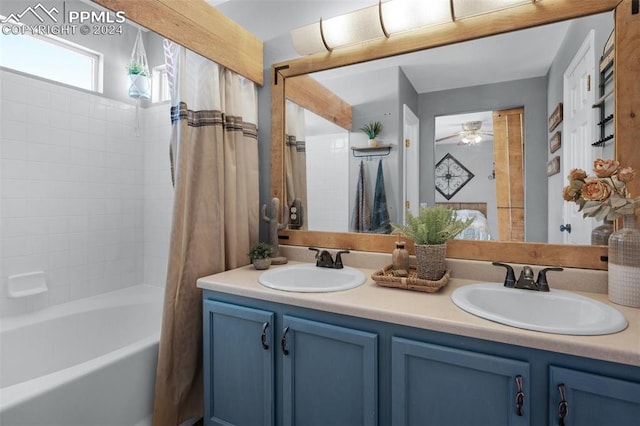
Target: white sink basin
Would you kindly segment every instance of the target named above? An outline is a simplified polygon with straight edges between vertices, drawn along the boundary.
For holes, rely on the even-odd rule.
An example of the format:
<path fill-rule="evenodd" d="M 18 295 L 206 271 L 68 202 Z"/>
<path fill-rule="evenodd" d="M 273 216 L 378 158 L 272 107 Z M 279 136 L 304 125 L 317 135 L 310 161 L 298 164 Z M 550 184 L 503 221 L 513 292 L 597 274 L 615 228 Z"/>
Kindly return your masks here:
<path fill-rule="evenodd" d="M 508 288 L 496 283 L 479 283 L 457 288 L 451 295 L 452 301 L 460 308 L 477 316 L 514 327 L 549 333 L 573 335 L 597 335 L 614 333 L 625 329 L 628 323 L 622 314 L 615 308 L 590 298 L 564 291 L 553 289 L 549 292 L 545 292 Z"/>
<path fill-rule="evenodd" d="M 258 282 L 264 286 L 279 290 L 298 292 L 330 292 L 346 290 L 357 287 L 363 284 L 366 280 L 365 274 L 356 269 L 346 266 L 341 269 L 320 268 L 315 266 L 315 264 L 294 264 L 270 269 L 262 273 L 258 278 Z"/>

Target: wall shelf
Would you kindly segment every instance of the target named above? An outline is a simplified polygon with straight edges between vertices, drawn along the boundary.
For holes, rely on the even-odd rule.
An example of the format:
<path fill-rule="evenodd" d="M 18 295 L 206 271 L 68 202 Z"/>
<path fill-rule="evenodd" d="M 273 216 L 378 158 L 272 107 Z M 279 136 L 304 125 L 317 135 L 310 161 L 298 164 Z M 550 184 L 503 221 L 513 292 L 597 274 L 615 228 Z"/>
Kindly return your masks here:
<path fill-rule="evenodd" d="M 374 157 L 383 157 L 389 155 L 393 146 L 394 145 L 388 144 L 384 145 L 379 145 L 374 147 L 370 146 L 364 147 L 351 147 L 353 157 L 357 158 L 361 158 L 365 157 L 369 158 Z"/>
<path fill-rule="evenodd" d="M 599 127 L 599 139 L 590 145 L 597 147 L 604 147 L 608 141 L 613 141 L 614 137 L 613 130 L 614 114 L 606 110 L 612 108 L 607 105 L 607 99 L 613 96 L 614 90 L 613 86 L 614 82 L 613 76 L 615 71 L 614 66 L 614 57 L 615 53 L 614 44 L 614 32 L 612 32 L 603 49 L 603 54 L 600 59 L 599 72 L 600 82 L 598 83 L 600 99 L 592 106 L 599 109 L 599 121 L 597 124 Z M 609 102 L 608 104 L 613 105 L 613 102 Z"/>

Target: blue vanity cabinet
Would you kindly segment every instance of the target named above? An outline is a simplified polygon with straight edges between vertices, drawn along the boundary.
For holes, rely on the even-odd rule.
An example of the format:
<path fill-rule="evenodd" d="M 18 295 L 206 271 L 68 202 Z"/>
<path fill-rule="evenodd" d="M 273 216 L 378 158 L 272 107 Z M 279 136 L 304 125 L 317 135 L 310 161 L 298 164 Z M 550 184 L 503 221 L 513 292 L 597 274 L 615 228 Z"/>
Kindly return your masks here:
<path fill-rule="evenodd" d="M 274 313 L 267 311 L 204 299 L 203 308 L 203 329 L 204 383 L 204 417 L 206 425 L 252 425 L 273 426 L 274 422 L 274 360 L 275 348 L 273 342 Z"/>
<path fill-rule="evenodd" d="M 640 367 L 622 364 L 446 333 L 207 290 L 204 294 L 204 352 L 206 425 L 311 425 L 448 426 L 452 425 L 559 426 L 558 407 L 561 402 L 558 386 L 563 383 L 568 412 L 565 425 L 638 425 L 640 418 Z M 518 410 L 519 392 L 522 392 L 522 411 Z"/>
<path fill-rule="evenodd" d="M 524 426 L 530 424 L 530 370 L 527 362 L 473 352 L 392 336 L 392 370 L 391 374 L 392 394 L 392 424 L 400 426 L 457 425 L 495 425 Z"/>
<path fill-rule="evenodd" d="M 283 319 L 282 356 L 283 424 L 287 426 L 300 425 L 310 426 L 345 425 L 376 425 L 378 420 L 378 383 L 377 334 L 284 315 Z"/>
<path fill-rule="evenodd" d="M 598 426 L 621 425 L 636 425 L 640 423 L 640 383 L 585 372 L 552 365 L 549 368 L 549 425 L 557 425 L 576 426 L 583 425 Z"/>
<path fill-rule="evenodd" d="M 378 339 L 376 334 L 288 315 L 286 307 L 279 305 L 262 309 L 211 299 L 205 295 L 203 310 L 204 398 L 205 424 L 210 425 L 240 426 L 251 425 L 317 425 L 374 426 L 378 424 Z"/>

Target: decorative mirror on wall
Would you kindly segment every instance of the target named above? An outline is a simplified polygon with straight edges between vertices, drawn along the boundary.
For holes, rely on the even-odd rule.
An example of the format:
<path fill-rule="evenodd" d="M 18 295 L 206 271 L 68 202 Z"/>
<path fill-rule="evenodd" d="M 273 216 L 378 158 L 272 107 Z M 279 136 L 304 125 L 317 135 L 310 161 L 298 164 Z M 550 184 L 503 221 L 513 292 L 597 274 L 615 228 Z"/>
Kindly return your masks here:
<path fill-rule="evenodd" d="M 278 111 L 283 100 L 287 77 L 298 75 L 332 69 L 346 65 L 389 56 L 408 50 L 417 50 L 461 41 L 476 37 L 484 37 L 521 28 L 555 22 L 610 10 L 619 5 L 620 1 L 600 2 L 590 1 L 582 2 L 579 12 L 569 0 L 552 0 L 543 2 L 545 7 L 527 5 L 519 6 L 508 13 L 497 12 L 493 14 L 469 19 L 464 22 L 464 31 L 460 34 L 460 25 L 445 24 L 418 32 L 421 37 L 406 37 L 394 44 L 393 38 L 386 39 L 384 44 L 370 41 L 366 50 L 355 46 L 337 49 L 328 55 L 316 55 L 275 65 L 274 69 L 281 69 L 278 73 L 282 86 L 272 85 L 272 194 L 278 195 L 282 171 L 278 168 L 279 158 L 277 142 L 279 137 Z M 568 250 L 552 244 L 506 243 L 456 241 L 449 252 L 450 257 L 472 258 L 492 260 L 498 258 L 505 261 L 556 264 L 597 268 L 607 268 L 600 257 L 607 251 L 601 248 L 584 246 Z M 535 125 L 539 120 L 529 122 L 529 109 L 525 104 L 525 156 L 527 160 L 525 170 L 525 193 L 534 194 L 535 187 L 530 191 L 529 183 L 541 177 L 544 185 L 557 183 L 547 178 L 545 166 L 548 159 L 547 141 L 549 137 L 546 121 L 548 114 L 561 99 L 562 93 L 550 85 L 542 90 L 544 107 L 542 126 Z M 307 245 L 312 244 L 375 251 L 387 251 L 392 249 L 393 237 L 359 235 L 329 232 L 286 231 L 281 234 L 291 244 Z M 529 141 L 542 141 L 544 156 L 533 178 L 528 174 L 534 167 L 530 164 Z M 438 110 L 437 103 L 428 103 L 426 107 L 431 117 L 442 115 L 483 109 L 481 105 L 467 103 L 462 108 L 445 111 Z M 434 137 L 433 120 L 423 120 L 425 102 L 420 101 L 420 144 L 426 139 Z M 420 201 L 427 198 L 423 188 L 434 187 L 436 175 L 432 171 L 431 178 L 420 175 Z M 630 9 L 616 14 L 616 25 L 628 25 L 632 19 Z M 549 207 L 541 216 L 552 221 L 553 209 L 562 204 L 549 195 Z M 421 150 L 421 169 L 431 155 L 431 164 L 435 164 L 433 150 Z M 619 137 L 616 143 L 616 152 L 626 151 L 633 158 L 637 158 Z M 560 61 L 549 73 L 561 74 L 567 63 Z M 616 103 L 621 104 L 625 102 L 626 97 L 617 93 Z M 514 105 L 490 105 L 491 109 L 506 108 Z M 570 24 L 575 30 L 586 31 L 578 24 Z M 616 50 L 625 48 L 623 41 L 616 44 Z M 625 80 L 622 85 L 637 91 L 636 85 L 629 86 Z M 536 136 L 527 135 L 528 129 L 534 129 Z M 527 235 L 540 234 L 542 232 L 526 232 Z M 489 99 L 491 94 L 485 93 L 483 99 Z M 520 227 L 529 225 L 519 220 Z M 518 225 L 518 220 L 511 220 L 513 225 Z M 635 121 L 626 125 L 638 126 Z M 482 98 L 476 92 L 474 99 Z M 609 37 L 610 29 L 603 38 Z M 610 23 L 614 19 L 609 15 Z"/>

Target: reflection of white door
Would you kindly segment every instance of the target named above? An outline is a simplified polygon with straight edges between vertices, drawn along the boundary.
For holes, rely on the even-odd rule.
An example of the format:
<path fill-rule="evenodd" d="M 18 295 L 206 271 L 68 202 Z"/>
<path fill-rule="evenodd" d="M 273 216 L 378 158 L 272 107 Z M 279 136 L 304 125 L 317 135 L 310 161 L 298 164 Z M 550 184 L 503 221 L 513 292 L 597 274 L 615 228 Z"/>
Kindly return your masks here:
<path fill-rule="evenodd" d="M 564 74 L 563 101 L 564 110 L 562 142 L 563 146 L 563 168 L 565 176 L 573 168 L 581 168 L 590 173 L 593 167 L 593 149 L 591 144 L 594 140 L 594 133 L 595 113 L 592 106 L 595 102 L 595 71 L 594 32 L 592 29 L 571 62 Z M 563 209 L 563 224 L 571 224 L 571 232 L 563 232 L 563 242 L 570 244 L 590 244 L 590 234 L 593 227 L 593 219 L 582 219 L 582 213 L 578 211 L 576 204 L 565 202 Z"/>
<path fill-rule="evenodd" d="M 403 163 L 404 174 L 403 191 L 403 197 L 404 205 L 402 209 L 402 222 L 406 224 L 406 211 L 408 210 L 414 215 L 418 215 L 419 205 L 419 180 L 418 176 L 419 164 L 419 119 L 406 104 L 403 107 L 403 138 L 404 142 Z"/>

